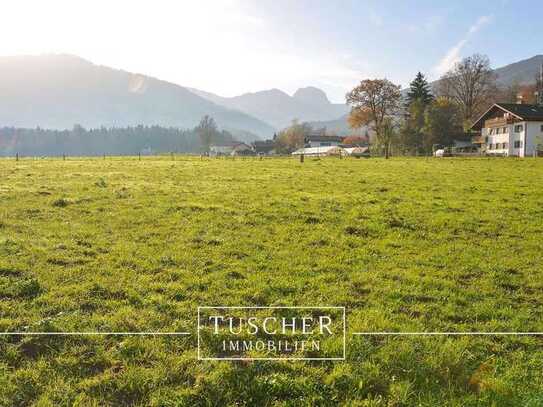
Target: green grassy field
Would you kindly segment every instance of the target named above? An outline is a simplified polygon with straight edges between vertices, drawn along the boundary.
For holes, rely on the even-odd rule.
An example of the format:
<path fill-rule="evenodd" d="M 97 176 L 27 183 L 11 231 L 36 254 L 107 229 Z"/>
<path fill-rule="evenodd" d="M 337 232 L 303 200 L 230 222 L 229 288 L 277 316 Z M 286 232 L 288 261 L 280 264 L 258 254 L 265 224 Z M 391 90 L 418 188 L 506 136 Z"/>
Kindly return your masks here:
<path fill-rule="evenodd" d="M 352 335 L 364 331 L 508 331 L 543 331 L 543 160 L 489 159 L 306 159 L 304 165 L 293 159 L 208 159 L 169 158 L 128 158 L 49 160 L 0 160 L 0 331 L 188 331 L 192 335 L 167 337 L 97 336 L 31 336 L 9 335 L 0 337 L 0 405 L 137 405 L 184 406 L 244 405 L 471 406 L 543 406 L 543 336 L 373 337 Z M 335 305 L 347 307 L 347 353 L 345 362 L 224 362 L 197 361 L 196 349 L 196 314 L 198 305 Z"/>

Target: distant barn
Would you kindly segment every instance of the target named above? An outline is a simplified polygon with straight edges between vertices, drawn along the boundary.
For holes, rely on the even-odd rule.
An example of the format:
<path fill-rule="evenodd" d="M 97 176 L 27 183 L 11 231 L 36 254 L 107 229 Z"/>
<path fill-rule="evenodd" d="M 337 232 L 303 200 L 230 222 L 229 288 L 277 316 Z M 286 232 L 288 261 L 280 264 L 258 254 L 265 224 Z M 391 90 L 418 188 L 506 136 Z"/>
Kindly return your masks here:
<path fill-rule="evenodd" d="M 241 155 L 239 156 L 255 155 L 256 154 L 251 146 L 247 144 L 242 142 L 235 141 L 233 142 L 225 142 L 218 145 L 210 145 L 210 156 L 232 156 Z"/>
<path fill-rule="evenodd" d="M 345 155 L 345 150 L 339 146 L 335 145 L 335 146 L 311 147 L 307 147 L 299 149 L 293 152 L 292 155 L 299 156 L 297 155 L 312 156 L 317 156 L 315 157 L 324 156 L 341 156 Z"/>
<path fill-rule="evenodd" d="M 344 138 L 339 136 L 331 135 L 326 135 L 325 129 L 320 129 L 322 130 L 317 130 L 312 132 L 304 138 L 304 147 L 308 148 L 317 147 L 322 147 L 337 146 L 342 143 Z"/>

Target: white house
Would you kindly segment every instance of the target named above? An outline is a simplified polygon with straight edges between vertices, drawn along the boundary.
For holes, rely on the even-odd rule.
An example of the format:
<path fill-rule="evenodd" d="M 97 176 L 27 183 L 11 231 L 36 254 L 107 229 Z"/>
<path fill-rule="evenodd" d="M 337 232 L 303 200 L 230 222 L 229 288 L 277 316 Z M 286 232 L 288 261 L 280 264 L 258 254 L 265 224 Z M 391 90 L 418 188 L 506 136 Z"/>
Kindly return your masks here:
<path fill-rule="evenodd" d="M 231 154 L 234 148 L 235 143 L 224 143 L 221 145 L 210 145 L 209 152 L 210 156 L 232 155 Z"/>
<path fill-rule="evenodd" d="M 472 126 L 472 130 L 481 132 L 480 142 L 482 149 L 486 154 L 491 155 L 516 156 L 521 157 L 532 156 L 543 149 L 543 105 L 516 104 L 496 103 L 481 116 Z"/>

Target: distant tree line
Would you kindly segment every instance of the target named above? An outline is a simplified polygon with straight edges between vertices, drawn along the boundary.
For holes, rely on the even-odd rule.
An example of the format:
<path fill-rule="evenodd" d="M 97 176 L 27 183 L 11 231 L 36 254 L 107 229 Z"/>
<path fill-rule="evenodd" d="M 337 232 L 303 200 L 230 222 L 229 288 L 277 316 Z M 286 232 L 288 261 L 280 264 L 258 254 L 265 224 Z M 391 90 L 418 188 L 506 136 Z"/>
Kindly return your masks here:
<path fill-rule="evenodd" d="M 231 142 L 233 138 L 232 134 L 224 130 L 219 131 L 213 121 L 214 128 L 207 132 L 203 140 L 200 126 L 189 130 L 170 127 L 152 126 L 138 126 L 122 128 L 110 128 L 86 129 L 77 124 L 71 130 L 55 130 L 38 128 L 32 129 L 9 127 L 0 127 L 0 156 L 11 156 L 17 153 L 24 156 L 59 156 L 64 154 L 69 155 L 118 155 L 151 154 L 168 152 L 191 153 L 202 153 L 209 147 L 209 143 Z M 208 122 L 214 120 L 208 117 Z"/>

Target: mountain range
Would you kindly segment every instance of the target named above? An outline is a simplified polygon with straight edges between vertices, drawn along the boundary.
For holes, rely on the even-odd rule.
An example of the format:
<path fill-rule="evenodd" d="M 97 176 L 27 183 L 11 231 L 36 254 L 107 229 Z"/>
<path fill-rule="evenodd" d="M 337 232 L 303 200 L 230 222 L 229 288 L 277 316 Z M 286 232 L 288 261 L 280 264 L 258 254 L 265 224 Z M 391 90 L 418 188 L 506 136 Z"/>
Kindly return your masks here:
<path fill-rule="evenodd" d="M 0 105 L 0 126 L 60 129 L 72 128 L 75 123 L 87 128 L 136 126 L 141 124 L 191 128 L 197 125 L 203 115 L 211 115 L 221 128 L 232 132 L 235 137 L 244 141 L 271 137 L 274 133 L 290 124 L 293 119 L 310 122 L 316 127 L 326 127 L 330 130 L 342 133 L 349 131 L 346 121 L 349 108 L 344 104 L 331 103 L 323 91 L 314 87 L 299 88 L 292 96 L 276 88 L 232 97 L 224 97 L 201 90 L 185 87 L 144 75 L 97 65 L 76 56 L 68 55 L 42 55 L 38 56 L 0 57 L 0 91 L 3 101 Z M 496 69 L 498 83 L 505 86 L 514 83 L 533 83 L 543 61 L 543 54 Z"/>
<path fill-rule="evenodd" d="M 299 88 L 292 96 L 278 89 L 266 90 L 228 98 L 219 96 L 211 93 L 191 88 L 188 88 L 196 94 L 219 105 L 238 110 L 260 119 L 279 129 L 289 126 L 294 118 L 303 121 L 332 120 L 346 114 L 349 110 L 346 104 L 332 104 L 323 91 L 315 87 Z"/>
<path fill-rule="evenodd" d="M 197 125 L 203 115 L 211 115 L 221 128 L 232 132 L 236 138 L 245 141 L 261 138 L 269 138 L 280 129 L 288 126 L 295 117 L 303 121 L 338 118 L 348 110 L 345 105 L 330 103 L 324 91 L 311 87 L 299 89 L 292 97 L 278 89 L 246 94 L 231 98 L 225 98 L 209 93 L 192 89 L 144 75 L 97 65 L 73 55 L 42 55 L 38 56 L 0 57 L 0 93 L 5 101 L 0 106 L 0 126 L 9 126 L 31 128 L 38 127 L 54 129 L 66 129 L 78 124 L 86 128 L 135 126 L 141 124 L 191 128 Z"/>
<path fill-rule="evenodd" d="M 543 63 L 543 55 L 537 55 L 528 59 L 513 63 L 494 70 L 497 75 L 497 80 L 499 84 L 506 86 L 516 82 L 520 84 L 531 84 L 535 82 L 535 78 L 540 72 L 541 66 Z"/>
<path fill-rule="evenodd" d="M 96 65 L 81 58 L 69 55 L 45 55 L 40 56 L 0 57 L 0 94 L 2 98 L 0 105 L 0 126 L 35 128 L 66 129 L 78 124 L 86 128 L 135 126 L 141 124 L 191 128 L 197 125 L 201 117 L 207 114 L 213 117 L 221 128 L 231 131 L 239 138 L 269 137 L 277 130 L 265 122 L 240 111 L 216 104 L 193 93 L 181 86 L 147 76 Z"/>

